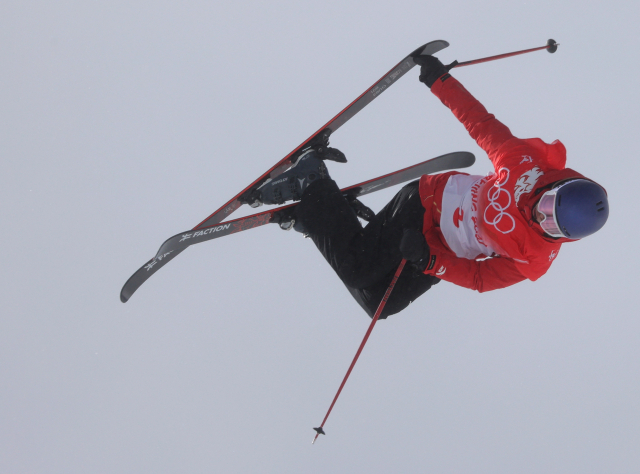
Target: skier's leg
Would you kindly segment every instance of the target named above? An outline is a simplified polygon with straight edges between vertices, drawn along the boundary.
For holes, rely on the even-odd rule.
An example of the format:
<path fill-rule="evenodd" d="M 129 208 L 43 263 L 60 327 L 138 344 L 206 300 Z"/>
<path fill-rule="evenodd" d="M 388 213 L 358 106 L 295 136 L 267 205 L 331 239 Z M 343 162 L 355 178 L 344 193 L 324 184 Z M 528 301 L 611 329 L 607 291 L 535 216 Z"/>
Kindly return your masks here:
<path fill-rule="evenodd" d="M 406 265 L 397 282 L 395 287 L 388 300 L 379 318 L 384 319 L 403 310 L 435 284 L 439 283 L 440 279 L 430 275 L 425 275 L 417 271 L 409 265 Z M 374 284 L 366 288 L 358 289 L 346 287 L 358 303 L 370 317 L 373 317 L 395 273 L 391 272 L 385 278 Z"/>
<path fill-rule="evenodd" d="M 305 190 L 301 200 L 295 210 L 295 224 L 294 228 L 307 234 L 343 282 L 351 274 L 354 258 L 350 245 L 355 236 L 361 234 L 363 229 L 353 209 L 340 191 L 335 181 L 328 179 L 315 181 Z"/>
<path fill-rule="evenodd" d="M 414 181 L 404 186 L 392 199 L 367 225 L 362 232 L 355 236 L 351 242 L 351 250 L 354 255 L 352 273 L 345 283 L 354 288 L 366 288 L 378 282 L 389 274 L 394 272 L 401 260 L 400 243 L 404 230 L 409 228 L 422 231 L 424 211 L 419 194 L 419 181 Z"/>
<path fill-rule="evenodd" d="M 399 244 L 404 228 L 422 229 L 424 211 L 420 200 L 417 180 L 402 188 L 385 208 L 377 214 L 367 226 L 363 229 L 353 210 L 332 180 L 319 180 L 306 189 L 296 210 L 296 228 L 303 228 L 358 302 L 370 316 L 374 313 L 402 257 L 399 251 Z M 408 266 L 401 276 L 381 318 L 398 312 L 440 280 L 420 274 L 416 275 L 412 268 Z"/>
<path fill-rule="evenodd" d="M 323 255 L 345 284 L 352 288 L 366 288 L 378 282 L 397 267 L 402 258 L 399 248 L 399 244 L 404 228 L 410 227 L 421 229 L 424 210 L 420 201 L 417 182 L 411 183 L 400 190 L 396 195 L 363 229 L 353 210 L 333 180 L 320 180 L 307 187 L 295 212 L 296 224 L 295 228 L 308 234 Z"/>
<path fill-rule="evenodd" d="M 419 194 L 419 182 L 415 181 L 403 187 L 352 242 L 352 249 L 363 257 L 358 260 L 358 271 L 354 273 L 360 276 L 360 281 L 351 280 L 351 286 L 346 283 L 350 292 L 371 318 L 374 314 L 387 288 L 402 257 L 399 250 L 400 241 L 404 230 L 410 228 L 422 231 L 424 211 Z M 401 275 L 380 317 L 383 319 L 401 311 L 440 280 L 436 277 L 424 275 L 408 264 Z M 375 283 L 367 278 L 370 274 L 375 276 Z"/>

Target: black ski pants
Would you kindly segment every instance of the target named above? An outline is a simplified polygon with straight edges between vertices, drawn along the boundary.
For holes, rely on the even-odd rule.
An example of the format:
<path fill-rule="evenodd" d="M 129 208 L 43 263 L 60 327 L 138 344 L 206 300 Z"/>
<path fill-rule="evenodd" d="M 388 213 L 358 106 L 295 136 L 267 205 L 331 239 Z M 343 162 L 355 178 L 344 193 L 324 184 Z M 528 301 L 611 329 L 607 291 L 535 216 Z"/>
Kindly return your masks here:
<path fill-rule="evenodd" d="M 354 211 L 332 179 L 323 179 L 315 182 L 306 189 L 295 211 L 296 228 L 306 232 L 356 300 L 370 317 L 374 315 L 402 259 L 399 246 L 404 229 L 413 228 L 422 231 L 424 211 L 419 194 L 419 182 L 415 181 L 403 187 L 385 207 L 363 228 Z M 401 311 L 440 280 L 436 277 L 425 275 L 407 263 L 381 315 L 381 319 Z"/>

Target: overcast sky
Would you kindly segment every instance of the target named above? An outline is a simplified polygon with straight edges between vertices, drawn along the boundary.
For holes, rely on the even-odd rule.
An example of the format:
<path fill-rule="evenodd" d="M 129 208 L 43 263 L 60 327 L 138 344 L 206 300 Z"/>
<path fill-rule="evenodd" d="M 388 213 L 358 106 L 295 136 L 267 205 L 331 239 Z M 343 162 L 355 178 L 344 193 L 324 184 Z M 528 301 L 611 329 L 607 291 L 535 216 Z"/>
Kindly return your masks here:
<path fill-rule="evenodd" d="M 274 473 L 613 473 L 640 473 L 640 327 L 638 307 L 637 197 L 639 108 L 638 3 L 630 1 L 398 1 L 387 3 L 353 0 L 313 2 L 279 1 L 3 1 L 0 11 L 0 220 L 3 235 L 0 261 L 0 473 L 172 473 L 177 472 Z M 378 323 L 317 444 L 312 439 L 370 322 L 308 239 L 272 225 L 191 247 L 156 274 L 124 305 L 119 300 L 120 287 L 171 235 L 192 228 L 308 137 L 417 46 L 439 38 L 452 44 L 438 56 L 447 63 L 544 45 L 549 37 L 561 43 L 556 55 L 541 52 L 456 70 L 454 75 L 517 136 L 564 142 L 569 166 L 606 186 L 612 207 L 608 224 L 598 235 L 564 246 L 549 272 L 539 280 L 483 295 L 442 282 L 401 313 Z M 332 136 L 332 144 L 347 154 L 349 164 L 329 163 L 330 173 L 342 187 L 451 151 L 472 151 L 477 157 L 472 174 L 490 172 L 490 162 L 452 115 L 421 83 L 414 69 Z M 363 198 L 377 212 L 398 190 L 394 188 Z"/>

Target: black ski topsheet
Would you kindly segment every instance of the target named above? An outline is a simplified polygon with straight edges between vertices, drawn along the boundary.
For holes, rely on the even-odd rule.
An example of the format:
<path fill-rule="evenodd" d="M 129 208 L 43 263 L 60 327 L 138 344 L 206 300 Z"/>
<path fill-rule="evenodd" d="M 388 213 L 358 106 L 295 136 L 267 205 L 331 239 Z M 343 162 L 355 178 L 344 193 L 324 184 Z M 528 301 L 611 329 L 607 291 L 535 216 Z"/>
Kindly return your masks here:
<path fill-rule="evenodd" d="M 176 255 L 192 245 L 268 224 L 278 212 L 294 207 L 297 202 L 284 206 L 241 218 L 179 233 L 165 241 L 160 248 L 156 256 L 130 277 L 121 290 L 120 298 L 123 303 L 128 301 L 131 296 L 147 279 Z M 474 155 L 469 152 L 454 152 L 434 158 L 412 166 L 342 189 L 343 194 L 358 197 L 396 185 L 419 177 L 423 175 L 472 166 L 475 161 Z"/>

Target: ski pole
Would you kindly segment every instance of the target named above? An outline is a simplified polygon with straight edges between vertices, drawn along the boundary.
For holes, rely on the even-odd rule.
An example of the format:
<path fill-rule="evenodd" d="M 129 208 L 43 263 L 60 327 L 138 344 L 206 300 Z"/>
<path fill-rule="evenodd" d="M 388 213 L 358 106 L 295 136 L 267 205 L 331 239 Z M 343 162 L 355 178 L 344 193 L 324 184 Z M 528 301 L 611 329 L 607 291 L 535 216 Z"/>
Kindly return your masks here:
<path fill-rule="evenodd" d="M 540 50 L 545 49 L 550 53 L 554 53 L 556 51 L 559 44 L 557 43 L 553 39 L 549 39 L 545 46 L 512 52 L 478 59 L 469 61 L 461 62 L 454 61 L 451 65 L 448 66 L 449 69 L 482 63 L 505 58 L 522 54 L 524 54 Z"/>
<path fill-rule="evenodd" d="M 313 445 L 320 434 L 326 435 L 323 428 L 343 388 L 365 345 L 380 315 L 383 310 L 398 279 L 405 265 L 406 261 L 404 258 L 400 263 L 389 286 L 386 291 L 376 311 L 368 329 L 344 378 L 321 424 L 318 428 L 312 428 L 317 432 L 312 442 Z"/>

